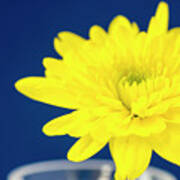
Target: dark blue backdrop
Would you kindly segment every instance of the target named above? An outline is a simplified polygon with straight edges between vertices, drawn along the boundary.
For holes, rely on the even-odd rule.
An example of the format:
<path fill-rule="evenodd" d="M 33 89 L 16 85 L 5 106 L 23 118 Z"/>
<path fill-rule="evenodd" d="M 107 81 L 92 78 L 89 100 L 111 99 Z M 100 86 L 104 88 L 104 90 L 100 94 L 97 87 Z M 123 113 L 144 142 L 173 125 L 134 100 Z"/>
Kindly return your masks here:
<path fill-rule="evenodd" d="M 33 101 L 23 96 L 16 91 L 13 85 L 16 80 L 24 76 L 37 75 L 43 75 L 43 68 L 41 62 L 43 57 L 50 56 L 56 57 L 57 55 L 53 48 L 53 39 L 59 31 L 68 30 L 79 34 L 87 38 L 88 30 L 93 24 L 98 24 L 106 28 L 111 19 L 118 14 L 126 15 L 130 20 L 137 21 L 141 29 L 146 29 L 150 17 L 154 12 L 159 0 L 48 0 L 17 1 L 9 0 L 0 3 L 0 26 L 1 38 L 0 43 L 1 59 L 0 80 L 1 84 L 0 91 L 0 106 L 1 111 L 0 116 L 0 136 L 1 140 L 0 155 L 0 180 L 5 179 L 6 174 L 13 168 L 30 162 L 59 158 L 65 158 L 67 151 L 76 139 L 66 136 L 49 138 L 42 134 L 41 127 L 49 120 L 64 113 L 68 112 L 68 110 L 53 107 Z M 168 2 L 171 10 L 171 27 L 180 26 L 180 0 L 172 0 Z M 151 164 L 166 169 L 175 174 L 180 178 L 180 168 L 167 162 L 154 154 Z M 95 156 L 97 158 L 110 158 L 107 147 Z"/>

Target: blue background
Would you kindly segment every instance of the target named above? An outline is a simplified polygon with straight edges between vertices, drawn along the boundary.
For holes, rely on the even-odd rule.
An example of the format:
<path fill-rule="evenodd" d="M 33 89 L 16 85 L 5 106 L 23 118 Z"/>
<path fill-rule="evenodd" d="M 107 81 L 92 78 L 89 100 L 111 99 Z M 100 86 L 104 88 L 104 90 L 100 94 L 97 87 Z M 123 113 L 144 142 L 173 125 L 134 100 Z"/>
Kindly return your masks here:
<path fill-rule="evenodd" d="M 58 57 L 53 48 L 53 39 L 59 31 L 63 31 L 68 30 L 87 38 L 89 28 L 94 24 L 98 24 L 107 29 L 108 24 L 114 16 L 121 14 L 125 15 L 132 21 L 137 21 L 141 29 L 146 29 L 150 17 L 154 12 L 159 1 L 157 0 L 50 0 L 15 1 L 11 0 L 8 1 L 1 1 L 0 8 L 0 37 L 0 57 L 0 107 L 0 140 L 1 144 L 0 149 L 0 180 L 3 180 L 9 171 L 17 166 L 36 161 L 46 160 L 66 157 L 66 153 L 75 140 L 67 136 L 57 137 L 47 137 L 41 133 L 41 129 L 44 124 L 53 118 L 68 112 L 69 110 L 57 108 L 37 102 L 31 100 L 23 96 L 16 91 L 13 85 L 15 81 L 25 76 L 35 75 L 39 76 L 43 75 L 42 58 L 47 56 Z M 180 0 L 172 0 L 167 2 L 169 3 L 171 12 L 171 18 L 170 27 L 180 26 Z M 176 175 L 180 180 L 180 168 L 167 162 L 154 154 L 151 163 L 151 164 L 168 170 Z M 107 147 L 94 157 L 96 158 L 111 158 Z"/>

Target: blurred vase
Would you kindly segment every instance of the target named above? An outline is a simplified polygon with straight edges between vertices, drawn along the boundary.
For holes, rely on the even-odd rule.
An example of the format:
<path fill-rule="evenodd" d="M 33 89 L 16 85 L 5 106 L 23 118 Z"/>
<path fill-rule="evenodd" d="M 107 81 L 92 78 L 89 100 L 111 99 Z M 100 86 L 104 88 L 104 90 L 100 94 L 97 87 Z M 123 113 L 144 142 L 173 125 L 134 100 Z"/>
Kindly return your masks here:
<path fill-rule="evenodd" d="M 56 160 L 52 161 L 49 161 L 37 163 L 35 163 L 17 168 L 8 174 L 7 180 L 111 180 L 113 179 L 114 165 L 112 161 L 106 160 L 88 160 L 84 162 L 80 163 L 74 163 L 64 160 Z M 151 167 L 146 170 L 146 172 L 137 180 L 177 180 L 176 178 L 167 172 L 156 168 Z"/>

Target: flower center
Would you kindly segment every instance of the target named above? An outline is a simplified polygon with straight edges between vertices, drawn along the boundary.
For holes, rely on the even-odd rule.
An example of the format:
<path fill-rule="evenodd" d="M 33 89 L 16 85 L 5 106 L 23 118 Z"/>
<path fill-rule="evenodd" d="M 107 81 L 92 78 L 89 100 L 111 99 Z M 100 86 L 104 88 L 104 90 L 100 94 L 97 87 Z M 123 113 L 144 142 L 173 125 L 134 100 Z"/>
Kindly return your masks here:
<path fill-rule="evenodd" d="M 142 81 L 146 79 L 145 74 L 142 74 L 141 72 L 141 74 L 137 72 L 132 72 L 130 73 L 126 76 L 124 80 L 127 82 L 129 82 L 129 85 L 131 85 L 135 82 L 138 84 L 142 82 Z"/>
<path fill-rule="evenodd" d="M 138 118 L 139 116 L 137 114 L 133 114 L 132 118 L 133 117 L 134 118 Z"/>
<path fill-rule="evenodd" d="M 133 71 L 123 76 L 120 80 L 118 84 L 118 88 L 119 98 L 122 103 L 127 110 L 132 114 L 132 118 L 141 118 L 141 114 L 142 116 L 146 107 L 146 103 L 144 101 L 138 102 L 140 97 L 143 96 L 142 91 L 145 90 L 145 89 L 144 85 L 146 84 L 147 76 L 145 73 L 138 73 L 137 71 Z M 143 87 L 143 90 L 142 89 Z"/>

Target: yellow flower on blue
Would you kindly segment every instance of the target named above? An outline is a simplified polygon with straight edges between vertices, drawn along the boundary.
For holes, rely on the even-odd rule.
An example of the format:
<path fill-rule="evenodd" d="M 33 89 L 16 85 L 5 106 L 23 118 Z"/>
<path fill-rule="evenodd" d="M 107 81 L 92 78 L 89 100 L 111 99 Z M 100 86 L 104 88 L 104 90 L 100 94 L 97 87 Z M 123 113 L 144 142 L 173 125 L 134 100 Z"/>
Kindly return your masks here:
<path fill-rule="evenodd" d="M 116 180 L 132 180 L 141 175 L 148 166 L 152 155 L 152 151 L 154 151 L 167 160 L 180 166 L 180 59 L 180 28 L 168 29 L 169 14 L 168 9 L 168 5 L 164 2 L 160 2 L 157 9 L 155 16 L 151 18 L 147 32 L 140 31 L 136 23 L 132 23 L 125 17 L 120 15 L 113 19 L 109 26 L 108 31 L 96 25 L 92 27 L 89 32 L 89 39 L 85 39 L 70 32 L 60 32 L 54 41 L 55 50 L 62 56 L 62 59 L 49 58 L 44 58 L 43 63 L 45 69 L 45 73 L 44 77 L 29 77 L 21 79 L 16 82 L 15 86 L 18 91 L 32 99 L 46 103 L 54 106 L 75 109 L 72 113 L 58 117 L 47 123 L 43 128 L 43 132 L 49 136 L 68 135 L 80 138 L 69 151 L 66 157 L 72 161 L 79 162 L 88 159 L 99 151 L 107 144 L 109 144 L 110 151 L 116 165 L 116 171 L 115 176 Z"/>

